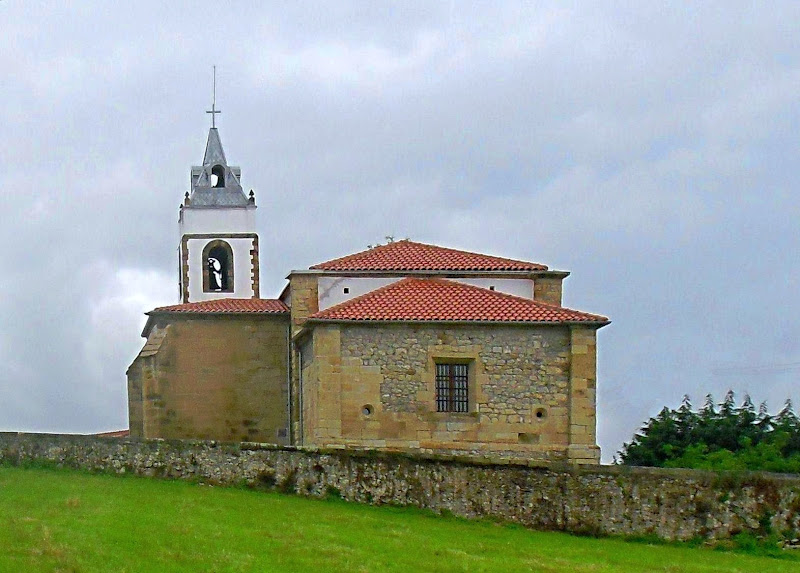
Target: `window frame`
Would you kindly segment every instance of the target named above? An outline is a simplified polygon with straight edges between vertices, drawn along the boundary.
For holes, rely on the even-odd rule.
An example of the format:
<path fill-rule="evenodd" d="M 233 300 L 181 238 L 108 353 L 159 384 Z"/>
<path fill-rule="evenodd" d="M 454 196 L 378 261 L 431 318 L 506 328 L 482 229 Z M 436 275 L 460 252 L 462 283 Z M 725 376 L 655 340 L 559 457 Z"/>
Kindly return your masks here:
<path fill-rule="evenodd" d="M 469 414 L 473 401 L 472 392 L 473 378 L 471 365 L 470 361 L 448 360 L 434 360 L 434 395 L 436 412 L 444 414 Z"/>

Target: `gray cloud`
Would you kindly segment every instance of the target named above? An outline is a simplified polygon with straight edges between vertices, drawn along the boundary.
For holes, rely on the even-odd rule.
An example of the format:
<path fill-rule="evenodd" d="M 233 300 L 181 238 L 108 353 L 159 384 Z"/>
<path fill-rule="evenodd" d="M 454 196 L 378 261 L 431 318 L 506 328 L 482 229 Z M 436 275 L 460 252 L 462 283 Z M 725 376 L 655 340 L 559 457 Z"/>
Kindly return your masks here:
<path fill-rule="evenodd" d="M 564 301 L 573 307 L 608 314 L 615 322 L 600 333 L 599 433 L 606 460 L 646 417 L 689 392 L 699 403 L 706 392 L 747 391 L 777 408 L 784 398 L 797 395 L 800 324 L 797 197 L 800 72 L 800 10 L 795 3 L 705 3 L 701 6 L 540 3 L 502 3 L 491 8 L 466 2 L 308 3 L 245 5 L 141 2 L 125 7 L 95 2 L 72 2 L 68 7 L 2 2 L 0 62 L 5 72 L 0 106 L 4 268 L 0 276 L 0 429 L 92 431 L 126 426 L 124 371 L 140 347 L 144 310 L 175 301 L 176 216 L 191 166 L 202 158 L 210 99 L 210 65 L 218 65 L 220 129 L 229 160 L 243 167 L 245 185 L 258 193 L 264 295 L 277 295 L 288 271 L 363 248 L 387 234 L 536 261 L 572 271 Z"/>

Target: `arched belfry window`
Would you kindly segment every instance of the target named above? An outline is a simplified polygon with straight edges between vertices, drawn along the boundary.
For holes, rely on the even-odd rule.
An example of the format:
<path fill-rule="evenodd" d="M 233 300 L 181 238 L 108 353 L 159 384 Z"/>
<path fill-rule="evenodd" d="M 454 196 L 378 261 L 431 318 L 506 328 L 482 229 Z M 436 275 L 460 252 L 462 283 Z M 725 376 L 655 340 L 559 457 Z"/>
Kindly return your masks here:
<path fill-rule="evenodd" d="M 221 165 L 214 165 L 212 168 L 212 175 L 216 177 L 213 187 L 216 188 L 225 188 L 225 168 Z"/>
<path fill-rule="evenodd" d="M 203 271 L 203 292 L 233 292 L 234 288 L 234 279 L 233 268 L 234 270 L 233 252 L 231 247 L 227 242 L 220 240 L 215 240 L 208 243 L 204 248 L 202 258 L 204 266 Z"/>

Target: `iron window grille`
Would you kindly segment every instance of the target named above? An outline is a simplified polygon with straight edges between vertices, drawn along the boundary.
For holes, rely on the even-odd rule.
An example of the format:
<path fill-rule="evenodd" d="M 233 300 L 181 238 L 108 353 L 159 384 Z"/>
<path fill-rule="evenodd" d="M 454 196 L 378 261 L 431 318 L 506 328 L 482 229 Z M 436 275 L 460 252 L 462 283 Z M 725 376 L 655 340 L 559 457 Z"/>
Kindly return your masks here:
<path fill-rule="evenodd" d="M 438 412 L 445 412 L 468 413 L 468 364 L 446 363 L 436 364 L 436 403 Z"/>

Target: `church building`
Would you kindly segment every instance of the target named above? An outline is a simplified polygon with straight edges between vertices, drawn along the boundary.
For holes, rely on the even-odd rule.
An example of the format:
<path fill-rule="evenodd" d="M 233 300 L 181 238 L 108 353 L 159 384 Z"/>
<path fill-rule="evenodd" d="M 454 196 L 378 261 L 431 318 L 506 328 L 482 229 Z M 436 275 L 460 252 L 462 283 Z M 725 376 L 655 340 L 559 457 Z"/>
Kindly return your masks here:
<path fill-rule="evenodd" d="M 562 281 L 570 274 L 533 263 L 402 240 L 290 272 L 285 290 L 275 299 L 261 298 L 259 283 L 259 245 L 255 222 L 256 204 L 253 191 L 246 195 L 241 185 L 241 169 L 227 164 L 217 127 L 210 128 L 202 166 L 191 167 L 190 187 L 180 208 L 178 258 L 180 304 L 152 309 L 142 335 L 147 341 L 127 371 L 131 437 L 244 441 L 315 447 L 434 452 L 599 464 L 600 452 L 596 444 L 596 331 L 609 323 L 608 318 L 562 307 Z"/>

